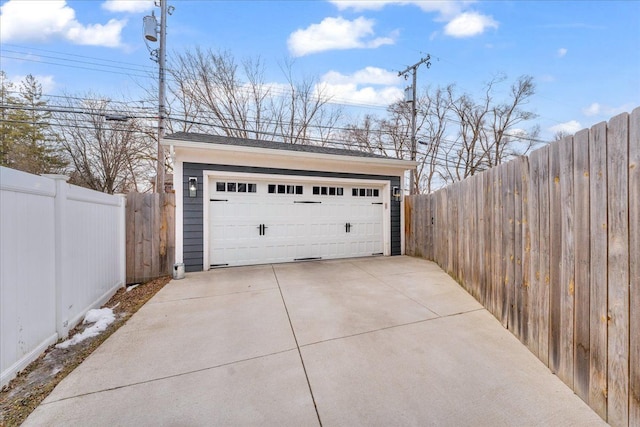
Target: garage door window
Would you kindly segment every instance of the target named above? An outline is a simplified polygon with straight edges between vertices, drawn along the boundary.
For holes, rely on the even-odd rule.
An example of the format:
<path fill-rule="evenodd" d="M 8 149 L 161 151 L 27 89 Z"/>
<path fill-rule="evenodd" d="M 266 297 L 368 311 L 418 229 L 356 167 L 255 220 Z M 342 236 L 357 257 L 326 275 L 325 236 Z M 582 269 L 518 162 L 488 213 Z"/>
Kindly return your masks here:
<path fill-rule="evenodd" d="M 216 192 L 227 192 L 250 193 L 257 193 L 257 186 L 255 183 L 233 182 L 216 182 Z"/>
<path fill-rule="evenodd" d="M 303 195 L 303 186 L 299 185 L 272 184 L 268 184 L 268 194 L 288 194 Z"/>
<path fill-rule="evenodd" d="M 365 188 L 353 188 L 352 191 L 352 196 L 355 197 L 379 197 L 379 189 Z"/>
<path fill-rule="evenodd" d="M 316 195 L 320 195 L 341 196 L 344 194 L 343 187 L 336 187 L 318 186 L 314 186 L 313 189 L 313 194 Z"/>

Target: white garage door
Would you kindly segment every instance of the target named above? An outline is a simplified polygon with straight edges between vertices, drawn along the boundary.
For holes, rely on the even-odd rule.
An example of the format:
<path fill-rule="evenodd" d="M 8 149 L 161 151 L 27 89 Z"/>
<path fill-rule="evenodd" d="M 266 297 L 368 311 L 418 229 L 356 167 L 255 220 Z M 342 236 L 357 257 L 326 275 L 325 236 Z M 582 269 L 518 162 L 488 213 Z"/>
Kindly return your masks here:
<path fill-rule="evenodd" d="M 366 256 L 383 253 L 383 206 L 382 187 L 365 183 L 344 185 L 337 183 L 299 182 L 271 180 L 265 181 L 246 179 L 216 179 L 209 181 L 209 262 L 211 266 L 230 266 L 285 262 L 310 259 L 324 259 Z"/>

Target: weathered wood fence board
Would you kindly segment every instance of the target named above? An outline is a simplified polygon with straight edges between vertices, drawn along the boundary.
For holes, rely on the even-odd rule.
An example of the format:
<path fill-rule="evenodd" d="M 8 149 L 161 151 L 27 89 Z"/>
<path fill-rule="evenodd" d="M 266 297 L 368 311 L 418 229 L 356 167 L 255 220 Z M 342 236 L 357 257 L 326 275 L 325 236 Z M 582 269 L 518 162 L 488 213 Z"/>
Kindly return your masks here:
<path fill-rule="evenodd" d="M 521 168 L 519 179 L 519 191 L 521 195 L 521 201 L 519 209 L 516 213 L 516 216 L 521 218 L 521 241 L 516 246 L 520 245 L 521 249 L 519 254 L 520 258 L 521 269 L 522 309 L 520 319 L 521 339 L 524 344 L 531 348 L 532 334 L 531 330 L 532 318 L 532 305 L 534 298 L 532 293 L 531 280 L 531 242 L 530 219 L 530 211 L 528 207 L 529 199 L 529 188 L 528 184 L 530 177 L 530 170 L 528 162 L 524 158 L 520 158 Z M 538 353 L 536 348 L 534 354 Z"/>
<path fill-rule="evenodd" d="M 607 419 L 607 287 L 607 213 L 607 204 L 606 123 L 602 122 L 594 126 L 590 130 L 589 152 L 590 162 L 590 290 L 590 373 L 589 404 L 603 419 Z"/>
<path fill-rule="evenodd" d="M 629 251 L 628 198 L 628 115 L 619 115 L 611 120 L 607 129 L 608 211 L 607 225 L 608 237 L 608 311 L 609 315 L 608 332 L 608 382 L 607 405 L 608 421 L 613 425 L 628 425 L 628 387 L 629 339 Z"/>
<path fill-rule="evenodd" d="M 128 193 L 127 197 L 126 216 L 126 255 L 127 259 L 126 276 L 127 283 L 135 283 L 147 281 L 158 277 L 171 274 L 175 255 L 175 226 L 174 222 L 175 214 L 175 195 L 171 193 L 162 194 L 156 193 Z"/>
<path fill-rule="evenodd" d="M 431 194 L 406 197 L 406 250 L 408 254 L 432 259 L 457 280 L 600 416 L 613 426 L 640 426 L 640 111 L 639 107 L 630 114 L 623 114 L 535 151 L 530 155 L 499 166 Z"/>
<path fill-rule="evenodd" d="M 631 116 L 629 122 L 629 216 L 630 294 L 629 298 L 630 312 L 630 353 L 629 366 L 630 370 L 629 381 L 629 426 L 640 426 L 640 310 L 636 309 L 640 306 L 640 178 L 640 143 L 636 143 L 640 140 L 640 110 L 635 110 Z"/>
<path fill-rule="evenodd" d="M 559 285 L 560 295 L 560 311 L 559 326 L 560 332 L 558 376 L 573 389 L 574 361 L 574 309 L 575 277 L 575 252 L 574 229 L 574 176 L 573 137 L 568 137 L 560 145 L 560 161 L 561 231 L 560 281 Z"/>
<path fill-rule="evenodd" d="M 549 162 L 549 219 L 549 239 L 550 243 L 549 254 L 549 326 L 549 367 L 553 373 L 558 374 L 560 362 L 560 343 L 561 325 L 560 321 L 561 309 L 561 288 L 560 284 L 561 276 L 560 262 L 561 264 L 562 234 L 561 207 L 562 201 L 560 187 L 560 144 L 551 144 Z"/>
<path fill-rule="evenodd" d="M 524 185 L 528 190 L 528 198 L 527 209 L 529 213 L 529 228 L 528 237 L 530 244 L 528 255 L 525 259 L 525 264 L 528 260 L 530 270 L 529 277 L 529 287 L 528 291 L 531 297 L 527 319 L 529 327 L 529 333 L 528 346 L 531 352 L 542 359 L 539 355 L 540 302 L 543 296 L 539 294 L 541 288 L 540 271 L 540 214 L 539 216 L 540 197 L 538 188 L 540 169 L 539 159 L 541 154 L 541 149 L 531 154 L 529 162 L 529 174 L 528 179 Z"/>
<path fill-rule="evenodd" d="M 589 398 L 589 370 L 590 350 L 589 323 L 582 320 L 589 319 L 590 273 L 589 267 L 590 261 L 589 171 L 589 130 L 584 130 L 577 133 L 574 138 L 574 207 L 575 211 L 574 234 L 575 262 L 575 278 L 574 282 L 575 292 L 574 322 L 575 326 L 573 347 L 574 355 L 574 391 L 587 403 Z"/>
<path fill-rule="evenodd" d="M 539 345 L 539 359 L 549 367 L 549 355 L 550 307 L 549 303 L 550 299 L 550 204 L 549 181 L 549 164 L 550 146 L 546 146 L 539 150 L 540 154 L 538 160 L 539 176 L 539 180 L 537 184 L 539 193 L 539 240 L 540 244 L 539 253 L 539 263 L 540 285 L 538 292 L 538 313 L 539 331 L 538 335 Z"/>

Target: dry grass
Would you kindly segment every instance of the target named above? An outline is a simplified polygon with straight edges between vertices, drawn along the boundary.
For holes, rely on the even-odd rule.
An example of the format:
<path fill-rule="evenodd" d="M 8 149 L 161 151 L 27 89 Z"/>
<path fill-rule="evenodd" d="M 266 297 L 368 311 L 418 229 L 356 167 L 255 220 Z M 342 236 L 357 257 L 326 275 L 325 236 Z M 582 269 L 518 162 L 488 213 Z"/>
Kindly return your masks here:
<path fill-rule="evenodd" d="M 170 276 L 165 276 L 138 286 L 127 293 L 125 289 L 121 289 L 103 306 L 112 308 L 117 319 L 105 331 L 96 337 L 88 339 L 65 349 L 59 349 L 53 345 L 48 348 L 45 353 L 26 368 L 0 392 L 0 426 L 19 426 L 28 416 L 48 395 L 56 386 L 103 342 L 120 327 L 154 295 L 169 282 Z M 88 326 L 81 324 L 71 331 L 69 336 L 81 331 Z"/>

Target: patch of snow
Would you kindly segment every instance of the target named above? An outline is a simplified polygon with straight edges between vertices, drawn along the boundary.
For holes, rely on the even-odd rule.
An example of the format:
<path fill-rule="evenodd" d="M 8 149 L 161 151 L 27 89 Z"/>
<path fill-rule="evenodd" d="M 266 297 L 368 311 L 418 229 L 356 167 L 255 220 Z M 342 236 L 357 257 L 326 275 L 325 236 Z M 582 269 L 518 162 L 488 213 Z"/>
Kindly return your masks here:
<path fill-rule="evenodd" d="M 60 348 L 64 349 L 81 342 L 87 339 L 98 335 L 105 330 L 109 325 L 115 321 L 115 316 L 111 308 L 105 308 L 101 309 L 92 309 L 87 312 L 84 319 L 83 324 L 93 323 L 94 324 L 80 333 L 76 334 L 68 340 L 56 345 L 56 348 Z"/>
<path fill-rule="evenodd" d="M 139 284 L 135 284 L 135 285 L 130 286 L 126 288 L 126 292 L 128 292 L 134 289 L 139 286 Z"/>

